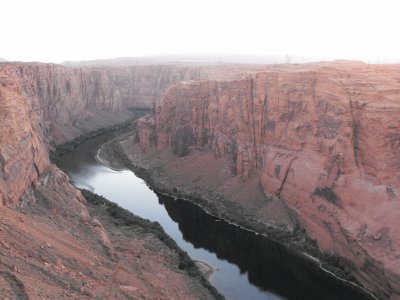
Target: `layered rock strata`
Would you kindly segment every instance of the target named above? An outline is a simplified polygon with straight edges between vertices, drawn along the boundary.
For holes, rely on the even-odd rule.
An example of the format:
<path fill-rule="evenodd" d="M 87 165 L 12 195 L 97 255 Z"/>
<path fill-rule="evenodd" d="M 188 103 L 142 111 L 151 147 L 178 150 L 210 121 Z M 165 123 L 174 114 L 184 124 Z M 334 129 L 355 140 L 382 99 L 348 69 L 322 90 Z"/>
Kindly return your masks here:
<path fill-rule="evenodd" d="M 198 278 L 188 276 L 187 271 L 180 268 L 181 258 L 178 251 L 165 242 L 168 238 L 163 231 L 152 223 L 131 214 L 99 197 L 88 195 L 89 203 L 78 190 L 69 183 L 69 178 L 53 165 L 41 174 L 37 188 L 33 190 L 30 198 L 25 198 L 17 208 L 2 207 L 0 211 L 0 299 L 60 299 L 64 298 L 79 299 L 216 299 L 217 295 L 204 286 Z M 117 213 L 124 218 L 116 218 L 111 215 Z"/>
<path fill-rule="evenodd" d="M 371 66 L 355 63 L 337 63 L 297 66 L 283 66 L 280 70 L 270 68 L 239 80 L 210 80 L 182 82 L 169 88 L 162 103 L 157 108 L 154 117 L 140 120 L 138 136 L 142 150 L 158 149 L 154 159 L 171 156 L 162 153 L 170 152 L 176 155 L 172 162 L 160 162 L 169 165 L 180 164 L 192 157 L 197 161 L 215 160 L 209 164 L 208 177 L 214 177 L 221 187 L 222 193 L 238 203 L 247 201 L 229 194 L 229 189 L 241 190 L 249 182 L 259 181 L 266 199 L 282 199 L 290 211 L 295 212 L 297 220 L 310 236 L 316 240 L 320 249 L 343 258 L 348 262 L 348 267 L 360 282 L 383 298 L 400 296 L 400 232 L 396 225 L 400 215 L 400 162 L 399 158 L 400 70 L 398 66 Z M 220 170 L 224 167 L 231 170 L 230 175 L 224 174 L 222 179 L 218 179 Z M 233 182 L 239 183 L 242 187 L 231 187 Z M 190 176 L 190 166 L 183 170 Z M 255 213 L 263 213 L 259 207 Z"/>
<path fill-rule="evenodd" d="M 219 68 L 214 66 L 176 65 L 79 68 L 69 68 L 53 64 L 29 63 L 2 63 L 0 67 L 0 113 L 2 118 L 0 136 L 0 171 L 2 175 L 0 183 L 0 203 L 18 200 L 31 184 L 35 184 L 35 179 L 49 164 L 47 148 L 70 141 L 84 134 L 128 121 L 132 116 L 128 108 L 152 109 L 162 98 L 166 89 L 177 81 L 204 78 L 217 78 L 225 75 L 231 78 L 236 78 L 258 67 L 228 65 Z"/>
<path fill-rule="evenodd" d="M 21 92 L 42 120 L 42 129 L 47 138 L 57 144 L 68 141 L 88 131 L 107 126 L 111 124 L 120 122 L 129 118 L 126 108 L 133 107 L 152 108 L 161 96 L 166 88 L 176 81 L 194 79 L 198 77 L 200 71 L 196 68 L 165 66 L 138 66 L 115 68 L 67 68 L 59 65 L 49 64 L 22 64 L 8 63 L 1 66 L 2 73 L 6 73 L 18 81 Z"/>
<path fill-rule="evenodd" d="M 170 286 L 162 286 L 162 282 L 153 282 L 148 274 L 139 279 L 135 272 L 123 270 L 115 274 L 117 266 L 113 261 L 118 256 L 107 257 L 115 246 L 124 248 L 121 241 L 113 241 L 109 236 L 110 232 L 120 230 L 112 226 L 105 228 L 100 221 L 93 219 L 80 192 L 70 185 L 68 177 L 49 162 L 49 151 L 53 146 L 102 128 L 122 123 L 133 116 L 127 108 L 152 108 L 168 86 L 173 82 L 198 76 L 197 67 L 162 66 L 111 68 L 70 68 L 49 64 L 2 63 L 0 69 L 0 253 L 2 257 L 0 265 L 0 283 L 3 288 L 0 292 L 1 298 L 58 298 L 62 296 L 71 296 L 83 298 L 93 298 L 97 295 L 114 298 L 127 298 L 134 294 L 147 298 L 166 298 L 173 294 L 173 298 L 213 298 L 196 280 L 187 280 L 187 274 L 182 273 L 175 264 L 174 251 L 168 250 L 155 260 L 169 260 L 168 266 L 160 268 L 153 266 L 149 273 L 158 273 L 174 283 Z M 94 284 L 100 279 L 102 287 L 93 294 L 77 283 L 84 277 Z M 146 258 L 141 265 L 135 266 L 144 270 L 149 263 L 153 264 L 151 252 L 146 245 L 138 243 Z M 120 256 L 124 263 L 134 267 L 135 258 L 124 249 Z M 86 254 L 102 261 L 103 266 L 96 266 L 73 252 Z M 138 281 L 138 286 L 125 285 L 127 278 Z M 114 294 L 109 294 L 109 286 L 118 281 Z M 137 245 L 132 240 L 145 238 L 133 233 L 131 246 Z M 162 242 L 154 237 L 149 239 L 163 248 Z M 89 274 L 82 274 L 84 265 Z M 157 291 L 154 284 L 160 284 Z M 39 258 L 36 253 L 42 253 Z"/>
<path fill-rule="evenodd" d="M 48 149 L 40 128 L 39 117 L 33 109 L 31 104 L 23 95 L 16 79 L 6 74 L 1 74 L 0 77 L 0 181 L 0 206 L 6 204 L 15 204 L 24 193 L 32 186 L 37 185 L 40 174 L 49 166 Z"/>
<path fill-rule="evenodd" d="M 154 153 L 153 159 L 168 167 L 170 171 L 199 187 L 206 185 L 216 190 L 270 226 L 281 226 L 292 232 L 299 223 L 316 240 L 320 249 L 342 257 L 358 280 L 382 298 L 397 298 L 400 292 L 399 231 L 395 225 L 399 215 L 399 152 L 400 68 L 396 66 L 369 66 L 357 63 L 340 62 L 287 66 L 207 66 L 183 65 L 68 68 L 50 64 L 31 64 L 1 63 L 0 68 L 0 200 L 3 217 L 10 213 L 16 221 L 19 213 L 9 207 L 23 206 L 38 200 L 35 192 L 45 186 L 43 192 L 50 189 L 43 175 L 52 174 L 46 179 L 54 183 L 50 199 L 54 200 L 65 196 L 80 207 L 79 218 L 89 222 L 90 216 L 79 194 L 49 162 L 47 149 L 94 130 L 123 122 L 131 117 L 128 107 L 150 108 L 155 111 L 154 117 L 140 121 L 138 136 L 142 150 Z M 6 266 L 0 279 L 9 282 L 15 290 L 20 285 L 17 273 L 12 271 L 12 266 Z M 11 248 L 5 239 L 1 250 Z M 16 225 L 10 232 L 22 232 Z M 105 235 L 99 231 L 97 235 L 105 239 Z"/>

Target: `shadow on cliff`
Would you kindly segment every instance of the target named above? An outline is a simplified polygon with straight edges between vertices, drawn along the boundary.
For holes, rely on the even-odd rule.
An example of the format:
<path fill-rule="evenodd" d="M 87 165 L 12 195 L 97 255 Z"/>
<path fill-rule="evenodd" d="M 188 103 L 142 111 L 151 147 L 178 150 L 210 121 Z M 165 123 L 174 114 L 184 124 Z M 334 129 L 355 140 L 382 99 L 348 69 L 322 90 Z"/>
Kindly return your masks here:
<path fill-rule="evenodd" d="M 221 259 L 225 259 L 230 262 L 237 265 L 242 273 L 248 272 L 249 281 L 263 290 L 272 291 L 289 299 L 370 299 L 364 293 L 329 276 L 316 265 L 308 261 L 281 245 L 270 241 L 263 237 L 244 230 L 204 213 L 202 209 L 185 200 L 175 199 L 158 194 L 160 204 L 164 205 L 170 217 L 177 222 L 185 240 L 193 244 L 195 248 L 203 248 L 215 253 Z"/>

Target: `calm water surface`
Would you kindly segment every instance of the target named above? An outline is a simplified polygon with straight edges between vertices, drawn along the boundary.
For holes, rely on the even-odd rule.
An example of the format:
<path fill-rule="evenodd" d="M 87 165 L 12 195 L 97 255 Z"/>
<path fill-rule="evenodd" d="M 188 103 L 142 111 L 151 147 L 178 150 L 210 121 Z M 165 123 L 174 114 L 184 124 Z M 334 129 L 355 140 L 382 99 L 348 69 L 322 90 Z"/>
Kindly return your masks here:
<path fill-rule="evenodd" d="M 298 256 L 290 252 L 285 248 L 262 237 L 238 228 L 205 213 L 198 207 L 186 201 L 158 195 L 147 186 L 145 182 L 129 170 L 115 171 L 103 165 L 95 159 L 96 153 L 102 144 L 120 132 L 115 132 L 98 137 L 82 144 L 73 151 L 62 157 L 59 166 L 68 173 L 77 187 L 88 189 L 114 202 L 136 214 L 152 221 L 157 221 L 174 240 L 183 249 L 194 259 L 203 261 L 212 266 L 216 271 L 210 276 L 209 280 L 227 299 L 364 299 L 357 292 L 345 287 L 339 282 L 327 276 L 316 267 Z"/>

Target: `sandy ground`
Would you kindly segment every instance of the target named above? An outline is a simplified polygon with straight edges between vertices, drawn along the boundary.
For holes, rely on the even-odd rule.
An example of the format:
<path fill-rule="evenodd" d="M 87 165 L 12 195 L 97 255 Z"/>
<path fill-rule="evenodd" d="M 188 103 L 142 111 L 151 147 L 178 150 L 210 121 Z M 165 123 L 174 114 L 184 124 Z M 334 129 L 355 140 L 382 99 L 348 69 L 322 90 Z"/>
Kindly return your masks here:
<path fill-rule="evenodd" d="M 195 259 L 195 263 L 201 273 L 208 279 L 217 269 L 215 269 L 210 265 L 202 261 L 196 260 Z"/>

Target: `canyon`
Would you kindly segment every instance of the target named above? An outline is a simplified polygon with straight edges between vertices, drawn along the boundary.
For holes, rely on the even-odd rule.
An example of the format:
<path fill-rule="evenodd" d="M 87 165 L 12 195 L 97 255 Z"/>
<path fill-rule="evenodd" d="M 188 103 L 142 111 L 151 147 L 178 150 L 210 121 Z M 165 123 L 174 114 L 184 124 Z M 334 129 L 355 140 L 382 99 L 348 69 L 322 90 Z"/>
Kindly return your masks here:
<path fill-rule="evenodd" d="M 4 62 L 0 64 L 0 235 L 0 282 L 10 287 L 0 291 L 1 297 L 58 297 L 61 293 L 88 298 L 108 293 L 107 286 L 113 282 L 115 298 L 137 293 L 148 298 L 213 298 L 212 292 L 178 268 L 178 255 L 153 236 L 165 256 L 161 258 L 138 238 L 131 238 L 131 244 L 148 260 L 139 266 L 125 244 L 111 233 L 125 229 L 115 228 L 108 216 L 100 214 L 70 182 L 68 177 L 50 161 L 49 154 L 63 144 L 105 128 L 110 128 L 133 120 L 132 110 L 145 110 L 151 114 L 138 120 L 135 134 L 118 144 L 130 162 L 152 173 L 168 193 L 183 196 L 196 196 L 201 206 L 228 220 L 261 233 L 276 232 L 293 236 L 298 234 L 315 244 L 319 251 L 336 257 L 357 282 L 381 299 L 398 299 L 400 295 L 400 232 L 396 225 L 400 215 L 399 205 L 400 93 L 400 67 L 396 65 L 371 65 L 355 62 L 338 62 L 285 65 L 227 65 L 183 64 L 69 67 L 52 64 Z M 144 269 L 142 277 L 123 267 L 123 263 Z M 154 271 L 161 274 L 156 283 L 149 277 Z M 83 278 L 89 288 L 78 285 L 78 278 Z M 169 264 L 153 264 L 167 257 Z M 288 244 L 295 249 L 298 242 L 294 239 Z M 126 284 L 127 279 L 136 283 L 135 288 Z M 172 279 L 166 285 L 162 278 Z M 88 257 L 98 257 L 94 262 Z"/>
<path fill-rule="evenodd" d="M 161 92 L 167 81 L 187 78 L 194 69 L 149 66 L 140 71 L 135 81 L 147 80 L 136 89 L 130 80 L 137 68 L 126 68 L 106 71 L 100 70 L 66 68 L 58 65 L 40 64 L 5 63 L 0 66 L 0 154 L 0 257 L 0 297 L 6 299 L 52 299 L 70 297 L 83 299 L 104 298 L 130 299 L 135 298 L 158 299 L 212 299 L 220 297 L 209 284 L 196 278 L 180 265 L 188 258 L 173 244 L 165 242 L 169 239 L 157 225 L 129 215 L 124 218 L 135 224 L 133 229 L 114 225 L 120 221 L 111 216 L 119 209 L 112 206 L 101 213 L 102 209 L 87 200 L 93 196 L 84 195 L 71 184 L 69 177 L 50 162 L 49 153 L 60 144 L 73 141 L 78 137 L 86 136 L 104 128 L 108 129 L 131 120 L 134 116 L 126 107 L 136 106 L 143 110 L 143 103 L 152 108 L 155 90 Z M 132 97 L 123 93 L 136 93 Z M 129 98 L 133 103 L 124 103 Z"/>
<path fill-rule="evenodd" d="M 278 70 L 267 70 L 239 80 L 221 81 L 206 80 L 180 82 L 168 89 L 163 101 L 152 118 L 139 120 L 138 138 L 141 150 L 149 153 L 148 161 L 159 160 L 173 186 L 183 185 L 188 190 L 205 189 L 199 194 L 217 193 L 216 198 L 227 199 L 240 204 L 267 226 L 286 227 L 287 231 L 293 231 L 300 225 L 317 244 L 319 249 L 342 258 L 347 267 L 356 278 L 381 298 L 398 297 L 399 285 L 399 231 L 395 225 L 399 217 L 399 154 L 398 139 L 400 105 L 398 100 L 400 72 L 399 66 L 371 66 L 355 63 L 340 62 L 332 64 L 285 66 Z M 140 157 L 140 152 L 130 151 L 134 161 Z M 128 152 L 135 146 L 132 142 L 124 148 Z"/>

